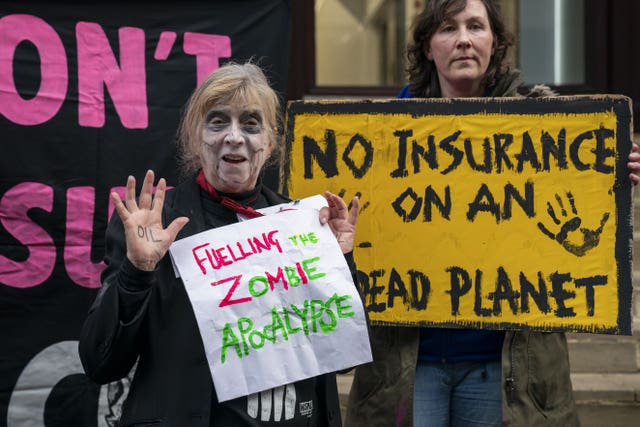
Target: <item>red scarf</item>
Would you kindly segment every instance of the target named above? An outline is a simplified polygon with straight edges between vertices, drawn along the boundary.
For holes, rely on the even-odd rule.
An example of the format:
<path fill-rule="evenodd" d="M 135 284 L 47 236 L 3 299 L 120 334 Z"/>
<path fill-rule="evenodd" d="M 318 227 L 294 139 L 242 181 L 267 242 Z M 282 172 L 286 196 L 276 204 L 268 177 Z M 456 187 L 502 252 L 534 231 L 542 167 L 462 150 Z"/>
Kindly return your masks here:
<path fill-rule="evenodd" d="M 264 215 L 253 208 L 244 206 L 238 202 L 226 196 L 220 196 L 213 186 L 205 179 L 204 172 L 201 170 L 197 177 L 197 182 L 201 188 L 215 200 L 219 202 L 224 207 L 249 218 L 254 218 L 262 216 Z"/>

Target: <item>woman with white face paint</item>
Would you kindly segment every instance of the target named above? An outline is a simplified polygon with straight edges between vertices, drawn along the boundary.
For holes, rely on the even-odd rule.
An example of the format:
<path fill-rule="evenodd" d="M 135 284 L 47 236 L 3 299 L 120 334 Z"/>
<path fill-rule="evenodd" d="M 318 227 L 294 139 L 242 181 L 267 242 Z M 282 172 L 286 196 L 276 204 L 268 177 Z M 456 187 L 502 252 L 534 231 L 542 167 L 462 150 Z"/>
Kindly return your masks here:
<path fill-rule="evenodd" d="M 226 64 L 210 75 L 193 94 L 187 104 L 180 128 L 179 148 L 184 172 L 189 178 L 186 182 L 167 192 L 165 179 L 160 179 L 153 196 L 154 174 L 148 171 L 137 199 L 134 177 L 128 177 L 125 202 L 114 193 L 112 197 L 117 211 L 107 229 L 105 262 L 107 266 L 102 275 L 102 287 L 82 330 L 80 344 L 80 356 L 87 375 L 99 383 L 107 383 L 126 376 L 137 361 L 137 366 L 119 425 L 212 426 L 340 426 L 341 422 L 335 374 L 327 374 L 256 394 L 220 403 L 217 399 L 196 320 L 183 284 L 175 275 L 167 251 L 173 241 L 205 230 L 238 222 L 238 214 L 251 218 L 259 215 L 255 210 L 289 201 L 285 197 L 263 186 L 260 177 L 264 165 L 278 148 L 278 99 L 259 67 L 248 64 Z M 326 192 L 328 206 L 320 211 L 320 223 L 327 223 L 337 237 L 353 276 L 356 272 L 352 253 L 359 203 L 354 197 L 350 213 L 341 197 Z"/>

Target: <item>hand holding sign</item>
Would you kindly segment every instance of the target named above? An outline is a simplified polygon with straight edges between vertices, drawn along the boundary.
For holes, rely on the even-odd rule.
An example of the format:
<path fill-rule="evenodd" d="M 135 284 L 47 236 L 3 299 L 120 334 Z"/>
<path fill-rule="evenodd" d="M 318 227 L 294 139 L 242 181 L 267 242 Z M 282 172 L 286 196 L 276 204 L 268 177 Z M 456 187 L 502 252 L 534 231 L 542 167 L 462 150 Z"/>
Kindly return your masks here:
<path fill-rule="evenodd" d="M 135 190 L 136 183 L 134 176 L 129 176 L 127 181 L 126 198 L 124 204 L 117 193 L 112 193 L 112 198 L 117 212 L 124 225 L 127 249 L 127 257 L 135 267 L 141 270 L 150 271 L 154 270 L 157 264 L 166 253 L 178 233 L 188 221 L 188 217 L 181 217 L 176 219 L 165 229 L 162 224 L 161 217 L 166 187 L 166 181 L 162 177 L 158 183 L 155 198 L 152 194 L 154 178 L 154 172 L 150 170 L 146 173 L 139 199 L 136 203 Z"/>
<path fill-rule="evenodd" d="M 632 146 L 631 152 L 628 157 L 628 161 L 627 166 L 629 170 L 629 177 L 634 185 L 640 183 L 640 176 L 637 174 L 640 173 L 640 155 L 639 148 L 637 144 L 633 143 Z"/>
<path fill-rule="evenodd" d="M 359 199 L 355 196 L 352 200 L 351 211 L 348 212 L 347 206 L 342 198 L 326 190 L 325 197 L 327 199 L 328 207 L 323 207 L 320 212 L 320 220 L 321 224 L 328 224 L 337 240 L 344 255 L 353 250 L 356 225 L 360 209 Z"/>

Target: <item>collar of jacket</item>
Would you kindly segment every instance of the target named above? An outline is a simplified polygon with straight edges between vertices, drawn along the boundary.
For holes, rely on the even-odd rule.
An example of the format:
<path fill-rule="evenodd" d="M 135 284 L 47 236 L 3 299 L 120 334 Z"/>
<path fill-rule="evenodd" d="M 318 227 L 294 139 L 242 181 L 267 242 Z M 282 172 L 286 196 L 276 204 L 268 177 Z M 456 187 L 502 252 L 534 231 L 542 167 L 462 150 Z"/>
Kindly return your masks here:
<path fill-rule="evenodd" d="M 524 95 L 520 94 L 518 90 L 524 83 L 521 76 L 521 71 L 514 69 L 507 72 L 496 84 L 490 94 L 490 96 L 497 97 L 519 97 L 524 96 L 530 98 L 534 98 L 548 96 L 557 96 L 557 93 L 552 90 L 549 86 L 542 84 L 535 85 L 526 93 Z"/>

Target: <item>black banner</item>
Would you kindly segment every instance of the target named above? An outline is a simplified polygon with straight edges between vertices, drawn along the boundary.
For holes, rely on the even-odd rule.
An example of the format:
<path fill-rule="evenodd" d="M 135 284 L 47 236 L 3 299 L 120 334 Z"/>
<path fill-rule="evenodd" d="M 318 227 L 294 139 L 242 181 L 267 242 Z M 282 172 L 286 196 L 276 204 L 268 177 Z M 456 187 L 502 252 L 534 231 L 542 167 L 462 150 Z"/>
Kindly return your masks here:
<path fill-rule="evenodd" d="M 139 183 L 147 169 L 153 169 L 158 177 L 166 177 L 169 187 L 177 184 L 180 177 L 175 154 L 175 140 L 182 107 L 197 84 L 227 60 L 245 61 L 250 58 L 262 66 L 277 92 L 284 94 L 288 61 L 290 6 L 289 0 L 232 0 L 200 2 L 187 1 L 134 4 L 127 2 L 0 2 L 0 139 L 3 150 L 0 163 L 0 426 L 113 425 L 128 387 L 128 379 L 101 388 L 85 378 L 77 353 L 77 341 L 84 317 L 100 286 L 99 275 L 103 268 L 104 231 L 113 208 L 108 201 L 110 191 L 122 192 L 128 175 L 134 175 Z M 267 184 L 276 189 L 277 171 L 269 169 L 264 177 Z"/>

